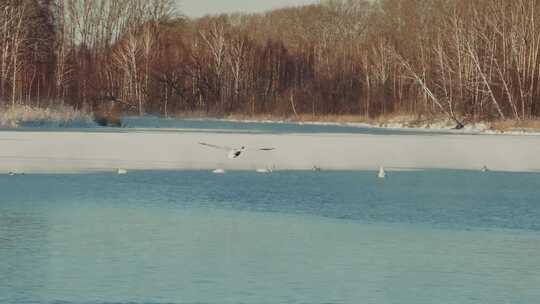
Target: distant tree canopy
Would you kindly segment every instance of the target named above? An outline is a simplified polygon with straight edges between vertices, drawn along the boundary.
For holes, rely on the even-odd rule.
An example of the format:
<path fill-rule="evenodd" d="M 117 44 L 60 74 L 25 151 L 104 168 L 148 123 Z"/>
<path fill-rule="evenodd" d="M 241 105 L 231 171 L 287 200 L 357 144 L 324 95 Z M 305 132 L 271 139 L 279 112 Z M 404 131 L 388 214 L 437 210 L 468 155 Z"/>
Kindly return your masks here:
<path fill-rule="evenodd" d="M 293 115 L 359 115 L 370 117 L 399 113 L 425 117 L 444 115 L 456 121 L 486 119 L 530 119 L 540 117 L 540 3 L 536 0 L 328 0 L 318 4 L 272 11 L 264 14 L 211 16 L 197 19 L 184 18 L 175 14 L 173 0 L 2 0 L 0 6 L 0 102 L 6 105 L 24 104 L 38 106 L 65 104 L 92 111 L 112 102 L 122 105 L 126 111 L 166 115 L 187 111 L 205 112 L 213 115 L 226 113 Z"/>

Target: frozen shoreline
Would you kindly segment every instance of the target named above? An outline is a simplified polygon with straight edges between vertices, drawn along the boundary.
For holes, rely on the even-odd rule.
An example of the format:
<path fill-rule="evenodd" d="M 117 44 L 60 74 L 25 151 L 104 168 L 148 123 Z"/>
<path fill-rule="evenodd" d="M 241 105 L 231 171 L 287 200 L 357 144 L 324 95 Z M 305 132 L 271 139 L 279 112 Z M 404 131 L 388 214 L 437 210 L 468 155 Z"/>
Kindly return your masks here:
<path fill-rule="evenodd" d="M 519 172 L 540 171 L 540 136 L 474 135 L 380 135 L 358 134 L 247 134 L 243 133 L 187 132 L 138 131 L 133 130 L 128 132 L 62 132 L 0 131 L 0 173 L 15 172 L 73 172 L 114 171 L 118 168 L 133 170 L 212 170 L 218 168 L 229 170 L 255 170 L 259 168 L 274 167 L 278 170 L 310 170 L 315 166 L 328 170 L 375 170 L 382 165 L 390 170 L 445 169 L 479 170 L 484 166 L 495 171 L 514 171 Z M 237 147 L 244 145 L 249 149 L 240 159 L 228 160 L 226 152 L 199 145 L 199 141 L 219 145 Z M 276 147 L 275 151 L 254 151 L 259 147 Z"/>
<path fill-rule="evenodd" d="M 269 120 L 229 119 L 225 119 L 214 119 L 218 121 L 242 123 L 293 124 L 304 125 L 336 126 L 366 128 L 371 129 L 379 129 L 401 131 L 409 131 L 431 133 L 440 133 L 482 135 L 525 135 L 540 136 L 540 130 L 532 129 L 514 129 L 503 131 L 490 129 L 489 125 L 483 122 L 468 124 L 461 130 L 453 129 L 453 124 L 442 121 L 428 123 L 418 126 L 410 126 L 410 122 L 400 122 L 390 121 L 380 124 L 376 124 L 365 122 L 337 122 L 315 121 L 299 121 L 277 120 Z M 207 120 L 207 118 L 201 118 L 200 120 Z M 193 119 L 198 120 L 198 118 Z"/>

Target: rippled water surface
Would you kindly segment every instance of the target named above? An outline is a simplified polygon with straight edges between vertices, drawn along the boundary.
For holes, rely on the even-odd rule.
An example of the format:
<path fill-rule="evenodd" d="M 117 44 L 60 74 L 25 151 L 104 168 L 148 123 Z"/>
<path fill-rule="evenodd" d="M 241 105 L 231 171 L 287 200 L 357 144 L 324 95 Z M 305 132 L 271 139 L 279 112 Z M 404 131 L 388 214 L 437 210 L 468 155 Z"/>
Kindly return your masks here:
<path fill-rule="evenodd" d="M 417 171 L 413 172 L 391 172 L 387 180 L 377 180 L 374 172 L 279 172 L 265 176 L 249 172 L 231 172 L 222 176 L 204 172 L 132 172 L 124 176 L 108 174 L 0 176 L 0 303 L 457 303 L 540 303 L 540 174 L 487 173 L 455 171 Z"/>

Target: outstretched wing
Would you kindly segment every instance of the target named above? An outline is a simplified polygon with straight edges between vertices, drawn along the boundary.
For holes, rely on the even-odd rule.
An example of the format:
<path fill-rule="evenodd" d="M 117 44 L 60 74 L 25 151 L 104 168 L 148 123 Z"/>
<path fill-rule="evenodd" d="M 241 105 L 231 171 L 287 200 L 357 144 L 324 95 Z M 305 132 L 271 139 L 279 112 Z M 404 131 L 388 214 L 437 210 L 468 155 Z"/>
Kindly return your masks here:
<path fill-rule="evenodd" d="M 263 151 L 272 151 L 277 149 L 274 148 L 261 148 L 258 150 Z"/>
<path fill-rule="evenodd" d="M 206 143 L 202 142 L 199 142 L 199 144 L 205 146 L 221 150 L 227 151 L 231 151 L 232 149 L 232 148 L 224 146 L 220 146 Z"/>

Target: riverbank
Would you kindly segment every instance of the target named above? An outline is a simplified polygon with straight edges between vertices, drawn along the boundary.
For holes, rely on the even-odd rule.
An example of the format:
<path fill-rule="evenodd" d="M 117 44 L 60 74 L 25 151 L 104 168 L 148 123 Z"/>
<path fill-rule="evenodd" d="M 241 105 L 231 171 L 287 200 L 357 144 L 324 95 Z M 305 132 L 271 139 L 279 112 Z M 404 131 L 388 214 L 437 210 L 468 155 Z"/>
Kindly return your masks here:
<path fill-rule="evenodd" d="M 71 128 L 78 127 L 80 128 L 97 127 L 94 116 L 88 112 L 77 110 L 68 106 L 44 107 L 34 107 L 21 105 L 17 105 L 13 107 L 11 106 L 0 108 L 0 128 L 11 129 L 16 129 L 22 127 L 44 127 Z"/>
<path fill-rule="evenodd" d="M 376 118 L 370 118 L 360 115 L 319 115 L 303 114 L 296 116 L 282 116 L 270 114 L 260 114 L 250 115 L 240 114 L 212 115 L 202 112 L 184 112 L 170 117 L 170 119 L 199 119 L 204 120 L 211 119 L 229 122 L 262 123 L 288 123 L 322 125 L 333 125 L 357 127 L 383 129 L 423 131 L 446 132 L 484 134 L 500 134 L 525 135 L 529 134 L 540 135 L 540 120 L 536 119 L 522 120 L 518 121 L 513 119 L 488 121 L 472 121 L 468 119 L 464 121 L 464 125 L 462 129 L 457 130 L 455 121 L 450 120 L 446 117 L 442 116 L 430 117 L 420 117 L 403 114 L 380 116 Z"/>
<path fill-rule="evenodd" d="M 229 170 L 253 170 L 270 167 L 279 170 L 310 170 L 315 166 L 325 170 L 375 170 L 381 165 L 391 170 L 443 169 L 479 170 L 485 166 L 491 170 L 500 171 L 540 171 L 540 136 L 427 134 L 423 135 L 323 134 L 267 134 L 165 131 L 136 130 L 117 132 L 62 132 L 0 131 L 0 172 L 68 172 L 115 171 L 119 168 L 130 170 L 212 170 L 218 168 Z M 227 152 L 201 145 L 200 142 L 233 147 L 247 146 L 247 152 L 239 158 L 231 160 L 227 156 Z M 274 151 L 257 151 L 262 147 L 273 147 Z"/>
<path fill-rule="evenodd" d="M 510 134 L 514 135 L 531 134 L 540 135 L 540 120 L 534 120 L 474 121 L 464 121 L 464 127 L 457 131 L 455 122 L 443 116 L 425 118 L 403 114 L 389 115 L 372 118 L 359 115 L 317 115 L 303 114 L 295 116 L 282 116 L 270 114 L 258 114 L 252 115 L 238 114 L 214 115 L 204 112 L 182 112 L 167 118 L 159 118 L 166 121 L 170 119 L 191 120 L 215 120 L 227 122 L 262 123 L 283 123 L 344 126 L 380 129 L 426 131 L 481 134 Z M 123 116 L 119 113 L 90 113 L 86 111 L 77 110 L 68 106 L 61 106 L 41 108 L 21 105 L 13 107 L 0 108 L 0 128 L 8 129 L 29 128 L 92 128 L 101 126 L 108 127 L 125 127 L 125 119 L 131 117 Z"/>
<path fill-rule="evenodd" d="M 465 123 L 462 129 L 457 130 L 455 122 L 443 117 L 428 118 L 424 119 L 405 115 L 397 115 L 375 118 L 367 118 L 363 116 L 347 115 L 326 115 L 322 116 L 302 115 L 295 117 L 283 117 L 268 115 L 254 116 L 247 116 L 234 114 L 218 118 L 226 121 L 243 122 L 289 123 L 310 124 L 333 125 L 342 125 L 358 127 L 393 129 L 402 129 L 420 131 L 453 131 L 457 133 L 511 134 L 513 135 L 528 134 L 536 134 L 540 135 L 540 120 L 529 120 L 519 121 L 515 120 L 495 121 L 470 121 Z M 204 119 L 204 116 L 193 115 L 191 118 L 199 118 Z M 180 117 L 189 118 L 189 115 L 185 116 L 180 115 Z"/>

